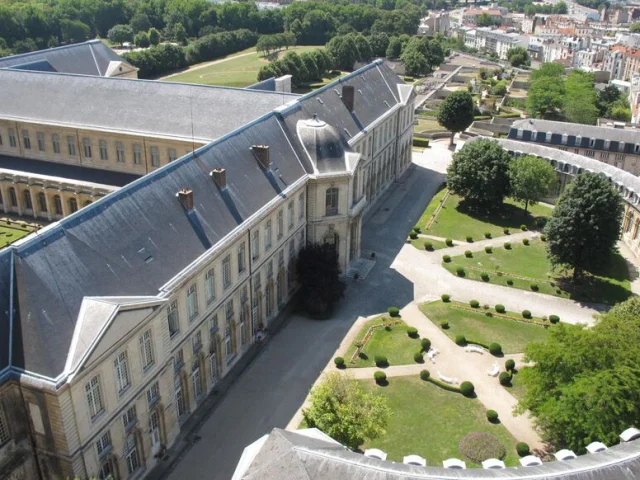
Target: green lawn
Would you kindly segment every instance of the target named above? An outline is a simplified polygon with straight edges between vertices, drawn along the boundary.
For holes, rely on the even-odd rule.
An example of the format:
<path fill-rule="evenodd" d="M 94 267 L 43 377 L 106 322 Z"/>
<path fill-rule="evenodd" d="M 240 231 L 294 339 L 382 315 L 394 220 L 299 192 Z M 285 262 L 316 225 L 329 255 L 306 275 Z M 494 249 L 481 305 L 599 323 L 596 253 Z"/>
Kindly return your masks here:
<path fill-rule="evenodd" d="M 416 352 L 420 350 L 420 340 L 411 338 L 407 334 L 407 326 L 403 322 L 397 325 L 391 326 L 389 331 L 385 328 L 376 329 L 367 343 L 363 351 L 353 364 L 349 361 L 356 349 L 355 342 L 361 342 L 370 326 L 385 323 L 385 321 L 395 320 L 385 316 L 381 316 L 371 320 L 364 325 L 345 356 L 345 361 L 347 366 L 357 368 L 375 366 L 374 357 L 377 355 L 386 355 L 389 365 L 396 365 L 415 364 L 413 357 Z"/>
<path fill-rule="evenodd" d="M 244 87 L 256 83 L 259 69 L 270 61 L 258 55 L 254 48 L 251 48 L 234 54 L 232 59 L 202 68 L 171 77 L 165 80 L 175 82 L 196 83 L 208 85 L 215 85 L 235 87 Z M 299 54 L 303 52 L 310 51 L 320 48 L 319 46 L 297 46 L 289 49 L 288 51 L 294 51 Z M 280 57 L 286 55 L 287 49 L 278 53 Z M 252 54 L 244 55 L 248 53 Z"/>
<path fill-rule="evenodd" d="M 521 401 L 526 393 L 526 387 L 522 383 L 518 374 L 515 374 L 512 378 L 511 386 L 505 387 L 517 400 Z"/>
<path fill-rule="evenodd" d="M 27 227 L 23 228 L 16 225 L 15 224 L 9 225 L 5 222 L 0 222 L 0 248 L 3 248 L 12 243 L 27 235 L 33 231 L 33 229 Z"/>
<path fill-rule="evenodd" d="M 590 276 L 578 287 L 574 287 L 567 274 L 560 272 L 554 272 L 546 255 L 545 243 L 539 240 L 531 240 L 529 247 L 519 242 L 513 242 L 511 250 L 505 249 L 503 242 L 494 244 L 492 253 L 474 252 L 472 257 L 468 258 L 463 255 L 452 258 L 451 262 L 442 265 L 455 276 L 457 267 L 462 266 L 465 270 L 465 278 L 482 282 L 481 275 L 484 271 L 489 274 L 490 283 L 531 291 L 531 283 L 537 284 L 540 293 L 578 300 L 587 300 L 591 302 L 613 304 L 627 299 L 631 294 L 628 267 L 624 258 L 619 254 L 615 254 L 605 269 L 595 276 Z M 518 278 L 503 274 L 510 274 L 526 278 Z M 514 285 L 508 285 L 509 279 Z M 501 277 L 497 272 L 502 272 Z"/>
<path fill-rule="evenodd" d="M 463 335 L 468 339 L 488 345 L 493 342 L 499 343 L 504 353 L 520 353 L 524 351 L 526 345 L 531 342 L 542 341 L 546 338 L 548 330 L 544 327 L 506 319 L 486 316 L 484 309 L 480 308 L 478 313 L 453 308 L 456 302 L 445 303 L 441 301 L 437 301 L 420 305 L 420 310 L 435 324 L 439 327 L 442 320 L 448 321 L 450 327 L 444 331 L 449 338 L 455 340 L 456 335 Z M 513 316 L 520 316 L 520 313 L 512 313 Z"/>
<path fill-rule="evenodd" d="M 434 131 L 442 131 L 446 129 L 440 125 L 436 119 L 430 119 L 426 117 L 418 117 L 418 124 L 414 126 L 414 132 L 419 133 Z"/>
<path fill-rule="evenodd" d="M 444 460 L 454 457 L 467 461 L 467 467 L 476 466 L 463 458 L 458 449 L 458 442 L 467 434 L 473 432 L 485 432 L 493 434 L 506 447 L 507 455 L 504 461 L 510 467 L 518 464 L 515 449 L 516 439 L 500 424 L 490 424 L 486 418 L 486 411 L 478 399 L 469 399 L 457 393 L 449 392 L 428 382 L 422 381 L 418 376 L 390 377 L 388 387 L 379 387 L 371 380 L 360 380 L 363 385 L 386 397 L 392 412 L 384 436 L 366 443 L 361 449 L 378 448 L 388 453 L 388 460 L 402 462 L 404 456 L 414 454 L 425 457 L 429 466 L 441 466 Z"/>
<path fill-rule="evenodd" d="M 486 231 L 495 237 L 504 235 L 503 228 L 509 228 L 513 234 L 520 230 L 520 225 L 525 224 L 529 228 L 533 228 L 536 217 L 547 217 L 551 215 L 552 209 L 547 206 L 539 204 L 529 208 L 526 216 L 521 204 L 511 199 L 507 199 L 500 210 L 487 214 L 470 211 L 457 195 L 449 195 L 437 218 L 430 229 L 426 230 L 426 225 L 431 215 L 435 210 L 445 194 L 444 190 L 434 197 L 421 217 L 418 224 L 426 234 L 465 241 L 468 234 L 475 240 L 482 240 Z"/>
<path fill-rule="evenodd" d="M 449 248 L 444 241 L 435 240 L 427 238 L 422 238 L 420 237 L 409 242 L 416 248 L 420 250 L 425 250 L 424 245 L 425 242 L 432 242 L 433 250 L 437 250 L 445 248 Z"/>

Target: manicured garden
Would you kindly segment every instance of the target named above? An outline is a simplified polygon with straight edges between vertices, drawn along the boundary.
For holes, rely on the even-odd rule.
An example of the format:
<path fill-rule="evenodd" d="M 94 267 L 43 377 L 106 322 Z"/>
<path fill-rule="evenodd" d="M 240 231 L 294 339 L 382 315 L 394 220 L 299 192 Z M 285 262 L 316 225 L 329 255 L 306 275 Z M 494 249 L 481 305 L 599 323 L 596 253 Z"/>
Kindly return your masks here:
<path fill-rule="evenodd" d="M 449 248 L 444 241 L 436 240 L 431 239 L 422 237 L 419 237 L 414 239 L 410 239 L 410 243 L 417 249 L 430 251 L 439 250 L 445 248 Z"/>
<path fill-rule="evenodd" d="M 490 423 L 487 419 L 487 411 L 477 399 L 467 398 L 461 394 L 447 391 L 431 383 L 421 380 L 418 376 L 390 377 L 387 387 L 381 387 L 367 379 L 359 381 L 366 387 L 386 397 L 392 412 L 384 435 L 361 446 L 362 451 L 368 448 L 378 448 L 388 453 L 388 460 L 402 462 L 404 456 L 414 454 L 424 457 L 430 466 L 441 466 L 444 460 L 454 457 L 466 461 L 468 467 L 479 466 L 459 451 L 459 443 L 464 437 L 473 432 L 490 434 L 494 437 L 493 442 L 500 450 L 503 446 L 506 456 L 504 460 L 507 466 L 517 466 L 516 441 L 506 428 L 499 423 Z"/>
<path fill-rule="evenodd" d="M 511 377 L 510 385 L 504 387 L 510 393 L 518 400 L 521 401 L 526 393 L 526 388 L 523 384 L 520 378 L 518 372 Z"/>
<path fill-rule="evenodd" d="M 469 304 L 464 304 L 453 301 L 446 302 L 437 301 L 420 305 L 420 309 L 433 323 L 442 328 L 442 323 L 446 322 L 447 326 L 443 330 L 454 342 L 460 335 L 464 336 L 467 342 L 488 345 L 495 342 L 501 346 L 504 353 L 519 353 L 524 351 L 526 345 L 531 342 L 544 341 L 548 332 L 546 328 L 532 323 L 525 323 L 524 320 L 552 325 L 550 321 L 544 322 L 540 318 L 532 317 L 525 319 L 521 312 L 505 312 L 499 315 L 494 305 L 486 309 L 482 305 L 472 309 Z M 500 315 L 521 319 L 524 321 L 517 321 L 499 317 Z"/>
<path fill-rule="evenodd" d="M 571 272 L 553 271 L 545 250 L 545 243 L 540 239 L 532 239 L 527 246 L 521 242 L 496 243 L 489 252 L 485 251 L 475 252 L 471 254 L 452 257 L 449 262 L 443 262 L 443 266 L 451 273 L 472 280 L 480 281 L 577 300 L 587 300 L 592 302 L 612 304 L 627 299 L 631 294 L 628 268 L 625 259 L 619 254 L 615 254 L 605 269 L 597 275 L 589 275 L 579 284 L 573 284 L 570 277 Z"/>
<path fill-rule="evenodd" d="M 0 221 L 0 248 L 3 248 L 12 243 L 27 235 L 36 229 L 32 227 L 22 226 L 12 221 Z"/>

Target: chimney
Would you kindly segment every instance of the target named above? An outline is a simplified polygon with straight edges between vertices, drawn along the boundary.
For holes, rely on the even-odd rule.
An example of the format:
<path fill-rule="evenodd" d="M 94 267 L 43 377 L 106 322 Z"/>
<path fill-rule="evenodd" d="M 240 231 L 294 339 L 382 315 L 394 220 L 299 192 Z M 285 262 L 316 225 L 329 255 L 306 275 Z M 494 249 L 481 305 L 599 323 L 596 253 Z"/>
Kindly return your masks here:
<path fill-rule="evenodd" d="M 265 170 L 269 170 L 270 166 L 270 159 L 269 146 L 265 145 L 252 145 L 251 149 L 260 164 Z"/>
<path fill-rule="evenodd" d="M 353 112 L 354 108 L 355 94 L 355 90 L 354 86 L 343 85 L 342 90 L 342 100 L 349 111 Z"/>
<path fill-rule="evenodd" d="M 193 211 L 193 192 L 191 189 L 183 188 L 177 194 L 177 196 L 184 209 L 187 211 Z"/>
<path fill-rule="evenodd" d="M 223 168 L 216 168 L 209 173 L 218 188 L 222 190 L 226 188 L 226 170 Z"/>

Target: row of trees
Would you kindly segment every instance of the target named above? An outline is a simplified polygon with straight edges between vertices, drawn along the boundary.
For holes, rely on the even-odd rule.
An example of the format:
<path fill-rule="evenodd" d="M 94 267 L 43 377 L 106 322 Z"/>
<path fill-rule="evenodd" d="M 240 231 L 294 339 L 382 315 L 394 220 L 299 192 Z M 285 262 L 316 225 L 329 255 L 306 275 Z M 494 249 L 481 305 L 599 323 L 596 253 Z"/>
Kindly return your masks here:
<path fill-rule="evenodd" d="M 257 53 L 267 56 L 271 55 L 273 53 L 292 46 L 295 46 L 296 42 L 296 37 L 291 31 L 269 35 L 262 35 L 258 40 L 256 47 Z"/>
<path fill-rule="evenodd" d="M 566 2 L 562 1 L 552 4 L 534 2 L 533 0 L 515 0 L 511 1 L 507 0 L 502 0 L 497 4 L 513 12 L 524 13 L 530 16 L 537 14 L 568 14 L 568 7 Z"/>
<path fill-rule="evenodd" d="M 321 80 L 326 73 L 333 68 L 333 59 L 323 48 L 308 52 L 304 52 L 299 55 L 295 52 L 288 52 L 283 58 L 271 62 L 260 69 L 258 75 L 258 81 L 262 81 L 274 77 L 278 77 L 289 74 L 292 75 L 292 85 L 297 86 L 316 80 Z"/>
<path fill-rule="evenodd" d="M 402 50 L 400 60 L 404 63 L 405 71 L 408 75 L 424 75 L 432 72 L 444 61 L 445 55 L 445 50 L 438 39 L 430 39 L 426 37 L 413 37 Z"/>

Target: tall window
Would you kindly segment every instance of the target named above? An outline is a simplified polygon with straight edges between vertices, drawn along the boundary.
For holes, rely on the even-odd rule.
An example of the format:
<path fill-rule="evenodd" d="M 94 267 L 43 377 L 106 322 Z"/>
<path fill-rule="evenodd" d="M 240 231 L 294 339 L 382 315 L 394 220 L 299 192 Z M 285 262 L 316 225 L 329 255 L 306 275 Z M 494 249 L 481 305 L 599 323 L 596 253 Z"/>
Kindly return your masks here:
<path fill-rule="evenodd" d="M 59 195 L 55 195 L 54 198 L 54 202 L 55 214 L 57 215 L 61 215 L 63 214 L 61 197 Z"/>
<path fill-rule="evenodd" d="M 31 144 L 30 140 L 29 131 L 27 130 L 22 130 L 23 141 L 23 145 L 25 149 L 31 149 Z"/>
<path fill-rule="evenodd" d="M 208 305 L 215 300 L 215 272 L 213 267 L 206 272 L 205 277 L 205 281 L 206 299 Z"/>
<path fill-rule="evenodd" d="M 91 142 L 89 138 L 83 138 L 83 144 L 84 154 L 85 158 L 91 158 L 92 156 L 92 149 Z"/>
<path fill-rule="evenodd" d="M 31 194 L 29 190 L 24 190 L 23 193 L 24 201 L 25 205 L 25 209 L 30 210 L 34 209 L 33 208 Z"/>
<path fill-rule="evenodd" d="M 169 162 L 175 161 L 177 158 L 177 154 L 176 149 L 172 148 L 169 148 L 168 151 L 168 158 Z"/>
<path fill-rule="evenodd" d="M 58 135 L 56 134 L 52 134 L 52 141 L 53 151 L 55 154 L 59 154 L 61 153 L 60 146 L 60 140 Z"/>
<path fill-rule="evenodd" d="M 293 228 L 294 224 L 294 215 L 295 217 L 294 208 L 294 203 L 292 200 L 288 205 L 288 227 L 289 229 Z"/>
<path fill-rule="evenodd" d="M 136 439 L 135 434 L 130 434 L 127 438 L 125 446 L 125 450 L 124 454 L 126 461 L 127 466 L 127 470 L 130 475 L 134 473 L 139 467 L 139 462 L 137 448 L 137 443 Z"/>
<path fill-rule="evenodd" d="M 284 229 L 283 210 L 279 210 L 277 216 L 277 236 L 279 240 L 283 235 Z"/>
<path fill-rule="evenodd" d="M 209 319 L 209 327 L 210 339 L 214 336 L 218 329 L 218 316 L 219 315 L 215 314 Z"/>
<path fill-rule="evenodd" d="M 9 190 L 10 203 L 12 207 L 17 207 L 17 197 L 15 189 L 16 188 L 10 187 Z"/>
<path fill-rule="evenodd" d="M 231 284 L 231 259 L 230 255 L 228 255 L 224 258 L 223 263 L 223 288 L 227 289 Z"/>
<path fill-rule="evenodd" d="M 255 260 L 259 258 L 260 252 L 259 232 L 258 228 L 252 232 L 252 260 Z"/>
<path fill-rule="evenodd" d="M 13 128 L 9 128 L 8 130 L 9 142 L 10 146 L 14 148 L 18 147 L 17 146 L 17 143 L 15 131 Z"/>
<path fill-rule="evenodd" d="M 179 324 L 179 320 L 177 304 L 177 300 L 173 300 L 167 308 L 167 315 L 169 332 L 171 337 L 178 333 L 180 329 Z"/>
<path fill-rule="evenodd" d="M 202 345 L 202 338 L 201 331 L 198 330 L 192 338 L 192 349 L 194 354 L 196 354 L 201 349 Z"/>
<path fill-rule="evenodd" d="M 39 207 L 41 212 L 46 212 L 48 211 L 47 207 L 46 198 L 45 194 L 43 192 L 39 192 L 38 195 L 38 201 Z"/>
<path fill-rule="evenodd" d="M 298 201 L 299 215 L 299 219 L 303 219 L 305 216 L 305 198 L 303 193 L 299 197 Z"/>
<path fill-rule="evenodd" d="M 4 413 L 1 409 L 0 412 L 0 445 L 3 445 L 9 441 L 11 437 L 9 431 L 5 416 L 4 417 Z"/>
<path fill-rule="evenodd" d="M 141 354 L 143 369 L 147 369 L 154 364 L 154 359 L 152 343 L 151 330 L 147 330 L 141 335 L 139 339 Z"/>
<path fill-rule="evenodd" d="M 104 411 L 103 399 L 102 399 L 100 382 L 99 378 L 100 377 L 96 375 L 85 385 L 85 389 L 87 400 L 90 417 L 93 420 Z"/>
<path fill-rule="evenodd" d="M 37 139 L 38 149 L 39 151 L 44 152 L 46 148 L 45 141 L 45 137 L 44 133 L 40 132 L 37 132 Z"/>
<path fill-rule="evenodd" d="M 232 319 L 234 315 L 234 304 L 233 299 L 231 299 L 226 303 L 225 308 L 225 312 L 226 318 L 228 321 Z"/>
<path fill-rule="evenodd" d="M 135 405 L 128 408 L 122 416 L 123 426 L 127 433 L 135 424 L 137 420 Z"/>
<path fill-rule="evenodd" d="M 76 154 L 76 147 L 75 138 L 72 136 L 67 136 L 67 140 L 68 152 L 70 156 L 75 156 Z"/>
<path fill-rule="evenodd" d="M 194 319 L 198 315 L 197 293 L 196 284 L 192 284 L 187 291 L 187 299 L 188 317 L 190 321 Z"/>
<path fill-rule="evenodd" d="M 244 242 L 239 246 L 237 254 L 238 268 L 238 273 L 240 274 L 245 271 L 246 265 L 246 261 L 245 263 L 246 255 L 246 247 Z"/>
<path fill-rule="evenodd" d="M 268 250 L 267 251 L 271 248 L 272 240 L 272 223 L 270 219 L 269 219 L 266 224 L 265 231 L 265 250 Z"/>
<path fill-rule="evenodd" d="M 104 161 L 108 161 L 108 151 L 107 144 L 106 140 L 99 140 L 99 145 L 100 159 Z"/>
<path fill-rule="evenodd" d="M 152 146 L 151 149 L 151 165 L 154 167 L 159 167 L 160 165 L 159 154 L 158 147 Z"/>
<path fill-rule="evenodd" d="M 134 144 L 133 147 L 133 156 L 134 164 L 139 166 L 142 162 L 142 150 L 140 145 L 138 144 Z"/>
<path fill-rule="evenodd" d="M 128 368 L 127 354 L 126 351 L 120 353 L 114 360 L 114 366 L 116 381 L 116 385 L 118 394 L 121 394 L 130 384 Z"/>
<path fill-rule="evenodd" d="M 192 378 L 194 394 L 194 398 L 199 398 L 202 394 L 202 385 L 200 373 L 199 368 L 199 362 L 196 360 L 193 365 L 192 372 Z"/>
<path fill-rule="evenodd" d="M 326 216 L 338 215 L 338 201 L 339 189 L 336 187 L 332 187 L 326 190 Z"/>
<path fill-rule="evenodd" d="M 76 212 L 78 209 L 78 207 L 77 200 L 73 197 L 69 199 L 69 205 L 71 214 L 72 213 Z"/>
<path fill-rule="evenodd" d="M 125 163 L 125 152 L 123 143 L 118 141 L 117 143 L 116 141 L 116 153 L 117 157 L 116 159 L 118 163 Z"/>
<path fill-rule="evenodd" d="M 97 439 L 96 443 L 96 447 L 97 453 L 99 458 L 101 458 L 108 453 L 111 449 L 112 443 L 109 430 L 107 431 Z"/>
<path fill-rule="evenodd" d="M 153 408 L 153 406 L 157 403 L 160 398 L 159 384 L 157 380 L 151 387 L 147 390 L 146 395 L 149 409 Z"/>

